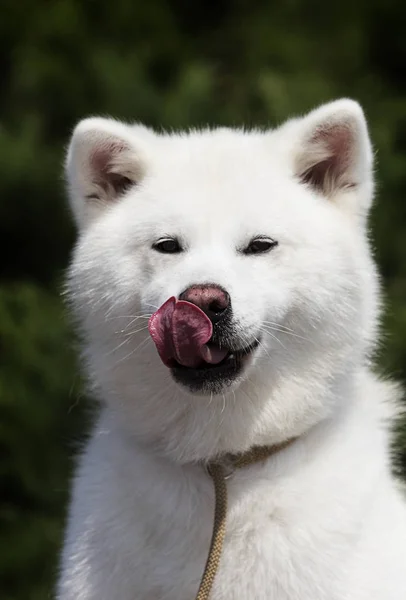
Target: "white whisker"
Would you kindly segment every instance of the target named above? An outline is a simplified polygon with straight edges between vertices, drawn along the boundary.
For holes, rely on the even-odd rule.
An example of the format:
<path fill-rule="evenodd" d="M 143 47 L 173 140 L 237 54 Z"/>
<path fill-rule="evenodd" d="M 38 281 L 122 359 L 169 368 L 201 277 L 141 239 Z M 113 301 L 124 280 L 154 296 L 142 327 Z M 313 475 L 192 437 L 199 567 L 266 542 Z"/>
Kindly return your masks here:
<path fill-rule="evenodd" d="M 153 315 L 152 314 L 146 313 L 147 314 L 131 315 L 120 315 L 112 317 L 107 318 L 106 320 L 109 321 L 117 319 L 122 319 L 127 318 L 132 319 L 145 318 L 149 318 Z"/>
<path fill-rule="evenodd" d="M 149 303 L 147 303 L 146 306 L 149 306 L 157 310 L 159 309 L 159 307 L 153 304 Z"/>
<path fill-rule="evenodd" d="M 261 346 L 266 354 L 271 361 L 271 357 L 264 345 L 258 338 L 255 338 L 255 339 L 259 346 Z"/>
<path fill-rule="evenodd" d="M 125 336 L 131 336 L 136 334 L 147 329 L 148 327 L 147 325 L 136 330 L 134 330 L 130 332 L 125 333 Z M 123 333 L 126 331 L 124 330 L 123 330 L 119 333 Z"/>
<path fill-rule="evenodd" d="M 121 347 L 129 342 L 129 339 L 125 339 L 112 350 L 107 353 L 106 356 L 109 356 L 113 354 L 121 348 Z"/>
<path fill-rule="evenodd" d="M 295 331 L 290 328 L 280 323 L 273 322 L 273 321 L 266 320 L 262 322 L 268 325 L 277 327 L 284 330 L 289 331 L 293 333 Z"/>
<path fill-rule="evenodd" d="M 262 331 L 264 333 L 265 333 L 277 341 L 284 349 L 284 350 L 288 350 L 286 348 L 280 339 L 275 335 L 268 330 L 267 330 L 263 328 Z"/>
<path fill-rule="evenodd" d="M 129 353 L 128 354 L 117 361 L 116 364 L 120 364 L 122 362 L 126 360 L 139 350 L 143 345 L 151 339 L 149 335 L 139 344 L 138 344 L 136 348 L 135 348 Z M 128 341 L 130 340 L 125 340 Z"/>
<path fill-rule="evenodd" d="M 240 388 L 240 390 L 248 399 L 248 400 L 252 406 L 255 406 L 254 402 L 247 392 L 242 388 Z M 249 379 L 246 380 L 252 383 Z"/>
<path fill-rule="evenodd" d="M 280 329 L 279 326 L 272 326 L 265 323 L 262 325 L 262 329 L 265 330 L 273 331 L 287 335 L 301 339 L 309 342 L 308 338 L 302 336 L 298 334 L 293 332 L 292 330 L 288 330 Z"/>

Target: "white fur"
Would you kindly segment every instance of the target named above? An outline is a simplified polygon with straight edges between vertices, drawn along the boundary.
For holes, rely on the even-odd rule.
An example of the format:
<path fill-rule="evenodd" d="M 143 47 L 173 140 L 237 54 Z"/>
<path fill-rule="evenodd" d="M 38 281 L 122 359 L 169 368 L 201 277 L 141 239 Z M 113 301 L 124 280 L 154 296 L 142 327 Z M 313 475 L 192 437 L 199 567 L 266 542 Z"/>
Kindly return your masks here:
<path fill-rule="evenodd" d="M 84 120 L 75 130 L 66 164 L 72 207 L 81 232 L 69 276 L 69 296 L 83 334 L 85 360 L 94 391 L 101 402 L 101 413 L 77 469 L 58 589 L 58 600 L 194 600 L 205 564 L 213 522 L 213 485 L 201 463 L 226 452 L 244 451 L 254 445 L 271 444 L 299 435 L 292 445 L 263 463 L 236 472 L 228 482 L 229 506 L 225 546 L 211 600 L 403 600 L 406 596 L 406 509 L 390 470 L 388 423 L 396 411 L 396 388 L 375 378 L 369 363 L 376 342 L 379 295 L 376 271 L 369 251 L 366 218 L 372 199 L 372 153 L 362 109 L 352 100 L 339 100 L 272 131 L 209 130 L 161 136 L 141 127 L 103 119 Z M 173 381 L 159 357 L 146 329 L 148 316 L 170 296 L 178 296 L 189 284 L 216 282 L 229 291 L 241 341 L 247 343 L 262 332 L 262 342 L 242 376 L 218 395 L 193 395 Z M 237 251 L 260 233 L 278 241 L 278 246 L 266 255 L 246 256 Z M 150 248 L 163 235 L 178 235 L 186 249 L 183 254 L 163 255 Z M 136 184 L 129 188 L 116 188 L 111 173 Z"/>

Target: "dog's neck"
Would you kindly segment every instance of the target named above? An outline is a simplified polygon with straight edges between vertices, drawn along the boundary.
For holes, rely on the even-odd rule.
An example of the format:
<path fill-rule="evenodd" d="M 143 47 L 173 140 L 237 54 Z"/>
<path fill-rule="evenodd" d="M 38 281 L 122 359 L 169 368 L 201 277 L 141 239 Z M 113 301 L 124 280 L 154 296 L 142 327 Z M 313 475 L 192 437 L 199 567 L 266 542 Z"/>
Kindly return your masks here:
<path fill-rule="evenodd" d="M 207 463 L 230 454 L 244 454 L 254 447 L 276 446 L 290 438 L 305 437 L 318 425 L 331 419 L 331 415 L 352 410 L 356 387 L 352 373 L 347 370 L 339 375 L 329 374 L 328 379 L 313 370 L 312 377 L 308 382 L 297 373 L 290 379 L 282 373 L 279 383 L 269 391 L 259 377 L 242 383 L 235 393 L 229 393 L 222 398 L 195 397 L 179 392 L 173 394 L 173 384 L 168 378 L 160 394 L 148 399 L 134 398 L 134 386 L 129 387 L 119 411 L 114 408 L 118 396 L 107 398 L 108 412 L 112 420 L 120 429 L 122 433 L 126 432 L 149 452 L 159 455 L 179 464 L 190 464 Z M 312 396 L 312 404 L 309 408 L 307 399 Z M 295 413 L 289 409 L 295 404 Z M 287 410 L 281 411 L 282 402 Z"/>
<path fill-rule="evenodd" d="M 209 463 L 209 467 L 214 464 L 221 464 L 230 474 L 237 469 L 243 468 L 264 461 L 292 445 L 298 438 L 296 437 L 292 437 L 280 443 L 272 445 L 254 446 L 247 451 L 235 454 L 229 453 L 225 453 Z"/>

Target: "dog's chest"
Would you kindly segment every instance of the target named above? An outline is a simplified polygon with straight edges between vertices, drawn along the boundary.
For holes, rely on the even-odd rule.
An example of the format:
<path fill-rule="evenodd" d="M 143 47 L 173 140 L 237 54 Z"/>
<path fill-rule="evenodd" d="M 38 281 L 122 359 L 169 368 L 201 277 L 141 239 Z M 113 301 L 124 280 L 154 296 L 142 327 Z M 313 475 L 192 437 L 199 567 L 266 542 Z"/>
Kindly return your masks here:
<path fill-rule="evenodd" d="M 228 482 L 229 504 L 227 518 L 226 536 L 220 563 L 210 600 L 286 600 L 324 598 L 331 600 L 345 597 L 342 588 L 346 579 L 345 566 L 349 540 L 339 530 L 339 524 L 319 522 L 308 528 L 306 509 L 296 514 L 291 507 L 291 490 L 276 490 L 264 480 L 250 489 L 247 478 L 238 477 Z M 188 498 L 186 494 L 179 494 L 172 508 L 170 519 L 152 519 L 147 538 L 156 542 L 148 549 L 149 576 L 145 580 L 145 598 L 164 598 L 168 600 L 194 600 L 209 550 L 213 521 L 213 499 L 207 486 L 212 485 L 209 480 L 206 485 Z"/>
<path fill-rule="evenodd" d="M 62 599 L 105 600 L 195 600 L 209 550 L 214 518 L 214 499 L 213 482 L 202 467 L 181 468 L 173 464 L 131 453 L 131 460 L 111 461 L 112 454 L 93 453 L 90 449 L 76 483 L 65 555 Z M 228 502 L 225 543 L 210 600 L 371 600 L 377 598 L 397 598 L 397 594 L 377 596 L 367 592 L 376 587 L 371 581 L 383 580 L 376 562 L 370 563 L 370 544 L 361 545 L 365 508 L 349 490 L 351 486 L 334 485 L 336 478 L 319 480 L 319 467 L 314 472 L 302 467 L 289 474 L 286 463 L 272 466 L 272 460 L 264 464 L 237 471 L 227 482 Z"/>

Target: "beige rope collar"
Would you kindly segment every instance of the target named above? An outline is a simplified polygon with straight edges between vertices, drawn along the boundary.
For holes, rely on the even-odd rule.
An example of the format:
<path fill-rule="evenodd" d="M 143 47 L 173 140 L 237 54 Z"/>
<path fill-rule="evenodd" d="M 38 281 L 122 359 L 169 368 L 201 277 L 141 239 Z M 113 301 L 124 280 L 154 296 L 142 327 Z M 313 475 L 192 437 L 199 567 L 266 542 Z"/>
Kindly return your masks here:
<path fill-rule="evenodd" d="M 215 507 L 213 528 L 210 547 L 207 560 L 197 595 L 195 600 L 208 600 L 219 565 L 221 557 L 226 527 L 227 501 L 227 488 L 226 481 L 232 472 L 236 469 L 245 467 L 261 461 L 263 461 L 290 445 L 295 439 L 290 439 L 280 444 L 272 446 L 263 446 L 255 447 L 245 453 L 237 455 L 227 455 L 225 462 L 213 462 L 208 464 L 208 472 L 213 480 L 215 495 Z"/>

